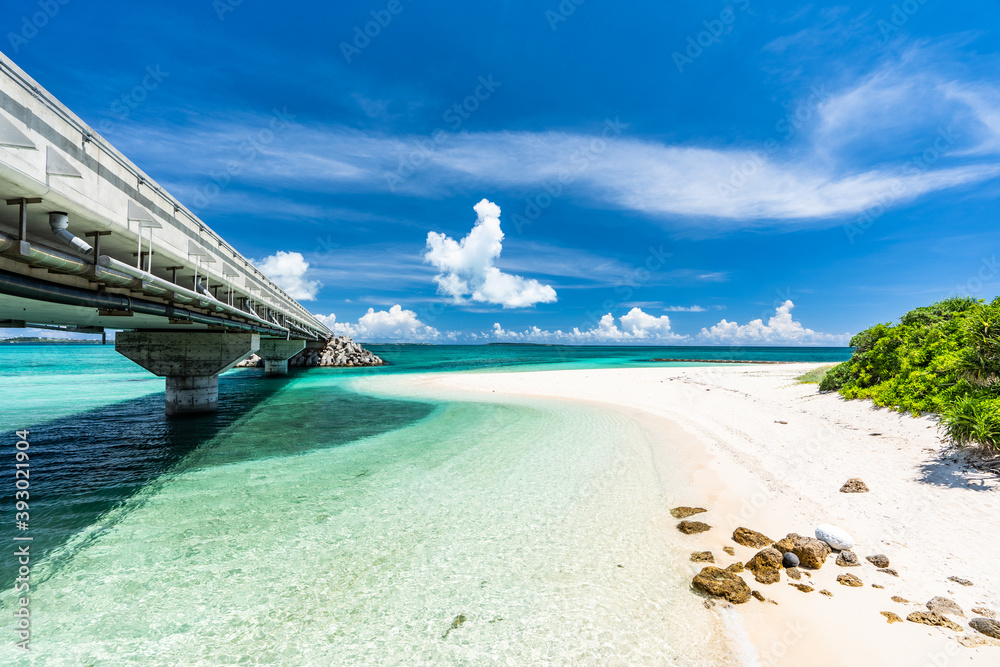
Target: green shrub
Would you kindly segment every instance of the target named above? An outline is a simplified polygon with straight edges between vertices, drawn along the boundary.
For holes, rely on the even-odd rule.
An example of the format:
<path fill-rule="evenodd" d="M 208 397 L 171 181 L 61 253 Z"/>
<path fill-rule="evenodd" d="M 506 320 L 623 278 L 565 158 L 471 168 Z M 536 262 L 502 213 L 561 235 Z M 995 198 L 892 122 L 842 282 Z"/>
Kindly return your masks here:
<path fill-rule="evenodd" d="M 960 445 L 977 444 L 1000 451 L 1000 399 L 986 398 L 975 396 L 965 396 L 960 398 L 947 408 L 942 416 L 942 424 L 949 439 Z"/>
<path fill-rule="evenodd" d="M 842 388 L 849 378 L 850 370 L 848 362 L 844 362 L 835 366 L 827 371 L 819 383 L 819 390 L 822 392 L 836 391 Z"/>
<path fill-rule="evenodd" d="M 851 344 L 854 349 L 851 359 L 830 370 L 820 383 L 820 391 L 838 391 L 847 399 L 869 399 L 878 405 L 915 414 L 928 412 L 941 414 L 943 424 L 949 436 L 958 444 L 980 443 L 992 447 L 1000 447 L 1000 297 L 989 304 L 970 298 L 954 298 L 913 310 L 901 317 L 898 324 L 878 324 L 853 337 Z"/>

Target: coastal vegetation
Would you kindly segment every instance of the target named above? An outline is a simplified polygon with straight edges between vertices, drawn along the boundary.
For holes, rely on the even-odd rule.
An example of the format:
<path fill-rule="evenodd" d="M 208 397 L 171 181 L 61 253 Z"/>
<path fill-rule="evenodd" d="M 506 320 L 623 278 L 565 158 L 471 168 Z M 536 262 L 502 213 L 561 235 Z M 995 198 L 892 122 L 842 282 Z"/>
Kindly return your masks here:
<path fill-rule="evenodd" d="M 970 298 L 952 298 L 905 313 L 898 323 L 878 324 L 856 335 L 849 344 L 855 349 L 851 359 L 830 369 L 820 381 L 820 391 L 838 391 L 847 399 L 869 398 L 877 405 L 915 414 L 938 413 L 947 436 L 959 446 L 974 445 L 1000 452 L 1000 297 L 990 303 Z"/>

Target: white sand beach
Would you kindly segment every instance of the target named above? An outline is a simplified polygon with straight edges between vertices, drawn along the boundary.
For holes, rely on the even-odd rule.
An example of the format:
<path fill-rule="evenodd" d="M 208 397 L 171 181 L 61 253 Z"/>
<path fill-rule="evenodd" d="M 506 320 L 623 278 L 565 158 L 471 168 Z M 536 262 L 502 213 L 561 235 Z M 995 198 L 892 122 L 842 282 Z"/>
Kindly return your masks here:
<path fill-rule="evenodd" d="M 871 403 L 818 394 L 816 385 L 799 384 L 794 379 L 819 364 L 790 364 L 494 373 L 460 373 L 414 376 L 413 382 L 433 392 L 480 392 L 597 402 L 631 412 L 662 437 L 664 461 L 683 469 L 689 484 L 669 505 L 701 506 L 710 510 L 693 518 L 712 524 L 712 531 L 690 536 L 677 535 L 679 548 L 691 551 L 712 550 L 718 567 L 749 560 L 757 550 L 733 543 L 732 530 L 744 525 L 777 540 L 792 532 L 812 536 L 817 524 L 830 523 L 851 532 L 862 567 L 842 568 L 830 556 L 823 568 L 801 579 L 817 591 L 805 593 L 789 585 L 785 574 L 779 583 L 763 587 L 744 572 L 746 582 L 778 605 L 755 601 L 734 607 L 756 652 L 748 664 L 897 665 L 1000 664 L 1000 643 L 968 628 L 974 607 L 1000 611 L 1000 568 L 992 546 L 1000 528 L 1000 486 L 996 477 L 967 469 L 963 454 L 948 449 L 940 440 L 936 421 L 873 408 Z M 905 621 L 889 624 L 880 611 L 894 612 L 904 619 L 936 595 L 953 599 L 967 616 L 951 615 L 963 632 Z M 864 557 L 885 553 L 899 577 L 877 571 Z M 870 488 L 870 493 L 840 493 L 846 479 L 861 477 Z M 863 588 L 840 585 L 835 577 L 848 572 L 862 578 Z M 953 576 L 972 581 L 971 587 L 948 580 Z M 662 521 L 674 521 L 665 506 Z M 703 565 L 691 562 L 692 577 Z M 722 550 L 734 546 L 734 558 Z"/>

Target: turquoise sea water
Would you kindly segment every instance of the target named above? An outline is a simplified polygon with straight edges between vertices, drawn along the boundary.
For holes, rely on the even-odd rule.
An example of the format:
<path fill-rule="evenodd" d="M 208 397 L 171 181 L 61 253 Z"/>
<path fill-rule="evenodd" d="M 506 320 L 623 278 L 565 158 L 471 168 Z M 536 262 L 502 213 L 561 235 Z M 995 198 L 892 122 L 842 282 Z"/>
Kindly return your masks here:
<path fill-rule="evenodd" d="M 264 379 L 259 369 L 234 370 L 220 378 L 220 413 L 199 419 L 167 420 L 163 413 L 162 382 L 105 347 L 0 346 L 0 449 L 14 470 L 14 429 L 30 429 L 33 651 L 28 657 L 12 650 L 13 627 L 1 640 L 0 664 L 83 665 L 364 664 L 479 664 L 590 663 L 712 664 L 711 650 L 695 651 L 681 639 L 706 631 L 692 595 L 686 594 L 685 564 L 651 520 L 677 490 L 675 481 L 650 455 L 652 443 L 641 426 L 617 412 L 561 403 L 504 399 L 445 402 L 427 397 L 391 398 L 366 390 L 365 377 L 434 371 L 517 370 L 651 365 L 652 358 L 728 358 L 797 361 L 840 361 L 850 355 L 847 349 L 622 348 L 371 346 L 393 365 L 375 369 L 309 369 L 282 379 Z M 15 544 L 12 474 L 2 495 L 0 541 Z M 0 558 L 2 615 L 10 617 L 16 564 L 11 556 Z"/>

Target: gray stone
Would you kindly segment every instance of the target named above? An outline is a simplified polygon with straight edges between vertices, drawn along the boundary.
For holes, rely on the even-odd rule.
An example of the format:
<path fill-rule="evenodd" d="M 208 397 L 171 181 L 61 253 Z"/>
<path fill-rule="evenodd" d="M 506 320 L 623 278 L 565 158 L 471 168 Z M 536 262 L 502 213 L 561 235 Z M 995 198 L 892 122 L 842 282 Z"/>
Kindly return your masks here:
<path fill-rule="evenodd" d="M 926 603 L 926 606 L 929 611 L 944 615 L 956 615 L 964 617 L 965 615 L 960 606 L 954 601 L 950 599 L 942 597 L 935 597 Z"/>
<path fill-rule="evenodd" d="M 995 620 L 986 618 L 975 618 L 968 624 L 976 631 L 995 639 L 1000 639 L 1000 623 Z"/>

